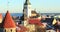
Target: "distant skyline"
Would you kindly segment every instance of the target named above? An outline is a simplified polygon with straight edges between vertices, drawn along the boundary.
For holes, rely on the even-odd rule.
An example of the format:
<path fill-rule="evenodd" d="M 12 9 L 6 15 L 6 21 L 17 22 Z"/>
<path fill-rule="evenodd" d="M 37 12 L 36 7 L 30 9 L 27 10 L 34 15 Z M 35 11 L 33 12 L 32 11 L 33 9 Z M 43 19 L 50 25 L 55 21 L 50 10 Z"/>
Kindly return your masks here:
<path fill-rule="evenodd" d="M 60 0 L 30 0 L 32 6 L 31 7 L 32 9 L 36 9 L 37 12 L 44 13 L 60 13 Z M 23 7 L 25 0 L 0 0 L 0 13 L 6 13 L 7 11 L 8 9 L 10 13 L 22 13 L 23 11 Z M 9 5 L 8 3 L 9 1 Z"/>

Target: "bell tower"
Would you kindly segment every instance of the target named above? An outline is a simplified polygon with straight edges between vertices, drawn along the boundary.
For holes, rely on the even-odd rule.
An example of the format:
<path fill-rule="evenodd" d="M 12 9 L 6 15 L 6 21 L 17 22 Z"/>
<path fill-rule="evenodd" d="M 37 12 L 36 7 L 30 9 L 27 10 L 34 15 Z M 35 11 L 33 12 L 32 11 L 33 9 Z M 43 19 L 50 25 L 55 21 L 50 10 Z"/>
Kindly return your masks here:
<path fill-rule="evenodd" d="M 23 20 L 23 24 L 24 26 L 28 25 L 27 17 L 28 19 L 31 15 L 31 4 L 29 0 L 26 0 L 24 4 L 23 11 L 23 18 L 22 16 Z"/>
<path fill-rule="evenodd" d="M 24 18 L 29 18 L 31 15 L 31 4 L 29 0 L 26 0 L 24 4 L 23 12 L 24 16 Z"/>

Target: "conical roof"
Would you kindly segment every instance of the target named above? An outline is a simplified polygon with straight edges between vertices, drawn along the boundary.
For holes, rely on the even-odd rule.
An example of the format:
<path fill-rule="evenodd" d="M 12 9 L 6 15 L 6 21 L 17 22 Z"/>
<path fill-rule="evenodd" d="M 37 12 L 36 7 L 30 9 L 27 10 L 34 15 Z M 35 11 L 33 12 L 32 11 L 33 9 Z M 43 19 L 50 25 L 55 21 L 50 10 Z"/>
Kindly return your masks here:
<path fill-rule="evenodd" d="M 9 12 L 7 10 L 7 12 L 4 19 L 3 23 L 3 27 L 6 28 L 15 28 L 16 26 Z"/>

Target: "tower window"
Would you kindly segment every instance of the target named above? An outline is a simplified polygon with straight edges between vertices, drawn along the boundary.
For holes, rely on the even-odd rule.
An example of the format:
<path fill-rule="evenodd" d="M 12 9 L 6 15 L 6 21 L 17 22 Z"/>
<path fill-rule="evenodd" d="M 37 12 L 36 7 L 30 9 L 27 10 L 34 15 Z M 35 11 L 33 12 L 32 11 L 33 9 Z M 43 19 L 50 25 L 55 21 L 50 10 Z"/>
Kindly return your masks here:
<path fill-rule="evenodd" d="M 6 32 L 6 28 L 5 31 Z"/>
<path fill-rule="evenodd" d="M 11 31 L 12 32 L 12 28 Z"/>

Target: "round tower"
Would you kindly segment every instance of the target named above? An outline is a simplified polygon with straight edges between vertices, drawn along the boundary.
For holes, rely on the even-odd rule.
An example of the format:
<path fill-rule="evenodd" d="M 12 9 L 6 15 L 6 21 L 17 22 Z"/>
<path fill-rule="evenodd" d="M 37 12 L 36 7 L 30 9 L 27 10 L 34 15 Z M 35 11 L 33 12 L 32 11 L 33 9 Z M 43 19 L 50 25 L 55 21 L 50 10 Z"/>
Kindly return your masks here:
<path fill-rule="evenodd" d="M 3 24 L 4 32 L 16 32 L 16 27 L 15 23 L 10 15 L 10 14 L 7 10 L 7 12 L 3 21 Z"/>

